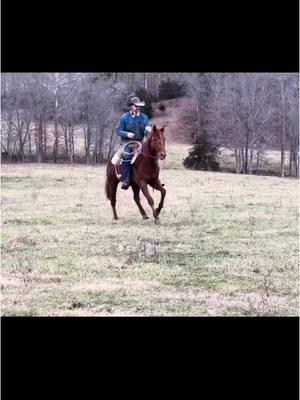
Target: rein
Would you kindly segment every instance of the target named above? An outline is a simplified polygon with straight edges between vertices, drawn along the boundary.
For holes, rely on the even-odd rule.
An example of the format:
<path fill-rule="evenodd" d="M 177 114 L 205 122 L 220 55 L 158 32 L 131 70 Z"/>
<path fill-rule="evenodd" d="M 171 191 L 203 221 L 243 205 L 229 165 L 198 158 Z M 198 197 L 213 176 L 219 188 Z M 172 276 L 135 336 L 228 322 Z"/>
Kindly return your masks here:
<path fill-rule="evenodd" d="M 145 156 L 156 159 L 157 157 L 158 156 L 153 156 L 149 154 L 144 153 L 142 150 L 142 143 L 136 141 L 132 141 L 124 145 L 122 149 L 123 154 L 124 154 L 128 155 L 133 154 L 133 158 L 137 153 L 143 154 Z M 125 146 L 132 143 L 134 144 L 138 144 L 138 148 L 137 149 L 132 151 L 133 152 L 128 152 L 124 150 Z"/>
<path fill-rule="evenodd" d="M 141 154 L 143 154 L 145 156 L 150 157 L 156 159 L 157 157 L 158 156 L 153 156 L 149 154 L 147 154 L 142 151 L 141 150 Z"/>

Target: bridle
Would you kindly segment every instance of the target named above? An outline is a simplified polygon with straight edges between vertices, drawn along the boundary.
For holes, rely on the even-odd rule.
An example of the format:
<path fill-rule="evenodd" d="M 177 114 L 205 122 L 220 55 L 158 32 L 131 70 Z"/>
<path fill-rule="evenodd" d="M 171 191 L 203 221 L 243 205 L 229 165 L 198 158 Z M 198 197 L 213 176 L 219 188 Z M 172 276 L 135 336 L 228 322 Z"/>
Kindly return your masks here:
<path fill-rule="evenodd" d="M 141 150 L 141 154 L 143 154 L 145 156 L 150 157 L 155 159 L 159 156 L 155 155 L 157 156 L 153 156 L 149 154 L 147 154 L 142 151 Z"/>
<path fill-rule="evenodd" d="M 157 159 L 158 157 L 158 155 L 154 156 L 149 154 L 144 153 L 142 149 L 141 151 L 141 155 L 142 154 L 147 157 L 154 158 L 152 159 Z"/>

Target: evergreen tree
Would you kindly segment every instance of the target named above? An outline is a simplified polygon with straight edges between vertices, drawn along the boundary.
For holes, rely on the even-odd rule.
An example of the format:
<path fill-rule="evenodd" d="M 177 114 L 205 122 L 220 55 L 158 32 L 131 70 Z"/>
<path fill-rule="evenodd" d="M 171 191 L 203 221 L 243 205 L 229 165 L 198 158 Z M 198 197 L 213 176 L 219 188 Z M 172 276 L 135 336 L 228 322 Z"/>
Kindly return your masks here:
<path fill-rule="evenodd" d="M 210 142 L 210 141 L 206 134 L 202 134 L 204 135 L 197 136 L 193 143 L 193 147 L 190 149 L 188 157 L 183 160 L 183 164 L 186 169 L 203 170 L 208 170 L 217 171 L 220 169 L 218 160 L 219 154 L 219 146 Z"/>

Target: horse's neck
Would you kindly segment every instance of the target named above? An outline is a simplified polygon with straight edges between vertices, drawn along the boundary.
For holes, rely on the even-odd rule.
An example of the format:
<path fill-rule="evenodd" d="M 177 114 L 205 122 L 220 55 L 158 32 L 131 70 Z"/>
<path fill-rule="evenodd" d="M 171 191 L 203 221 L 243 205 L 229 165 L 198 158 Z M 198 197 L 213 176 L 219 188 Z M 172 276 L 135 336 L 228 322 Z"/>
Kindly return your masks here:
<path fill-rule="evenodd" d="M 143 151 L 144 155 L 146 155 L 150 156 L 151 160 L 152 159 L 156 158 L 156 154 L 151 148 L 149 144 L 149 143 L 148 139 L 147 141 L 143 143 L 142 149 L 142 153 Z"/>
<path fill-rule="evenodd" d="M 156 155 L 152 150 L 150 146 L 148 141 L 147 141 L 143 143 L 142 148 L 141 154 L 140 154 L 135 163 L 135 167 L 137 170 L 150 172 L 151 174 L 155 173 L 156 174 L 159 167 Z"/>

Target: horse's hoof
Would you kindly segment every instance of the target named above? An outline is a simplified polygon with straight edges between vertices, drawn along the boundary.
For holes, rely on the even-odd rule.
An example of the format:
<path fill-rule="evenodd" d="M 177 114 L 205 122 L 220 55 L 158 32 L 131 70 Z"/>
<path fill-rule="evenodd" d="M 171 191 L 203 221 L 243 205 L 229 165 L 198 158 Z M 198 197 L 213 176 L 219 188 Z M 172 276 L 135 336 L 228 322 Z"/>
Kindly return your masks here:
<path fill-rule="evenodd" d="M 149 216 L 145 215 L 144 214 L 143 219 L 149 219 Z"/>

